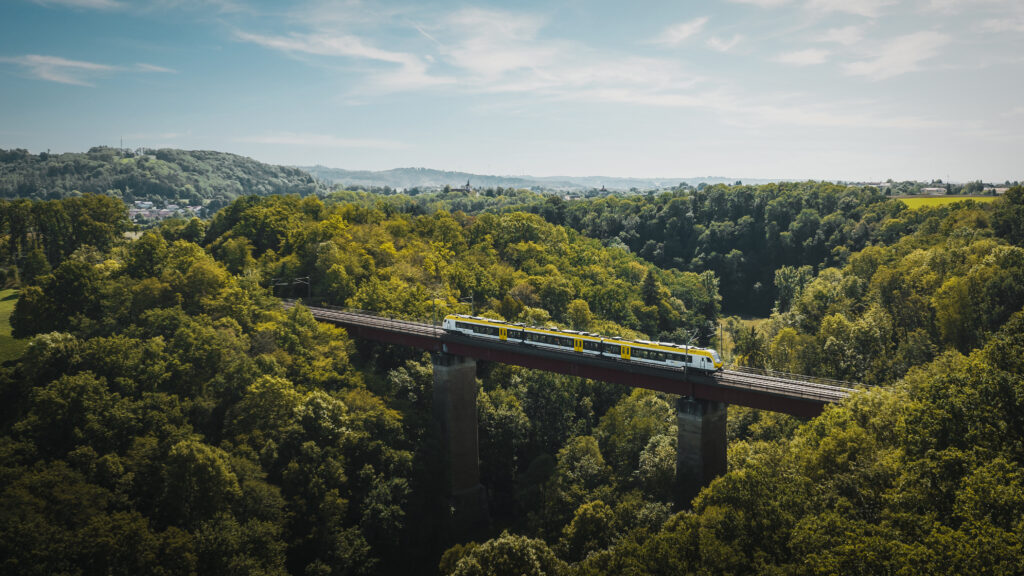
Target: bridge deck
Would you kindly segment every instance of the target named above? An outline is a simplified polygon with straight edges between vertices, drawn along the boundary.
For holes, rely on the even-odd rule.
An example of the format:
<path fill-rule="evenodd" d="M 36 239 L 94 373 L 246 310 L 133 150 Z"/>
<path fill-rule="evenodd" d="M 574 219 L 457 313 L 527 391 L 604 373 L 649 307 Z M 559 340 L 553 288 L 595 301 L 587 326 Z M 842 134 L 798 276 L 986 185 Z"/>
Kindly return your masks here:
<path fill-rule="evenodd" d="M 317 307 L 308 307 L 316 319 L 345 327 L 351 336 L 388 343 L 415 347 L 434 352 L 443 352 L 485 360 L 511 364 L 682 395 L 804 416 L 818 415 L 826 404 L 839 402 L 855 390 L 834 383 L 814 382 L 787 375 L 730 370 L 710 374 L 701 371 L 653 366 L 648 364 L 616 358 L 596 357 L 520 344 L 466 337 L 460 334 L 451 334 L 432 324 L 381 317 L 372 314 Z"/>

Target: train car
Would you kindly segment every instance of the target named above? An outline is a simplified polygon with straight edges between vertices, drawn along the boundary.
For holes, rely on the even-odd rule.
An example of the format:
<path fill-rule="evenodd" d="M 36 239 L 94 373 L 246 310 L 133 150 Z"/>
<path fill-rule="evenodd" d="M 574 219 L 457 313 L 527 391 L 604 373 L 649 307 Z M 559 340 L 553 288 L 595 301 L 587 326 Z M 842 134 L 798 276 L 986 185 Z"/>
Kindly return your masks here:
<path fill-rule="evenodd" d="M 464 315 L 449 315 L 444 318 L 442 325 L 444 330 L 461 334 L 472 337 L 503 341 L 511 340 L 521 342 L 523 338 L 524 325 L 520 324 L 513 324 L 500 320 Z"/>
<path fill-rule="evenodd" d="M 593 356 L 603 356 L 602 338 L 597 334 L 552 328 L 527 327 L 524 331 L 523 343 L 542 348 L 560 349 Z"/>
<path fill-rule="evenodd" d="M 658 366 L 693 369 L 712 372 L 723 369 L 723 363 L 715 350 L 669 343 L 625 340 L 620 338 L 605 338 L 593 333 L 551 328 L 527 327 L 522 324 L 513 324 L 503 321 L 464 315 L 448 315 L 443 322 L 443 328 L 447 331 L 464 335 L 469 337 L 511 342 L 534 347 L 558 350 Z"/>
<path fill-rule="evenodd" d="M 723 369 L 724 365 L 716 350 L 682 345 L 673 343 L 653 342 L 641 340 L 635 341 L 615 340 L 604 339 L 606 355 L 619 355 L 621 358 L 641 363 L 678 368 L 688 368 L 711 372 Z"/>

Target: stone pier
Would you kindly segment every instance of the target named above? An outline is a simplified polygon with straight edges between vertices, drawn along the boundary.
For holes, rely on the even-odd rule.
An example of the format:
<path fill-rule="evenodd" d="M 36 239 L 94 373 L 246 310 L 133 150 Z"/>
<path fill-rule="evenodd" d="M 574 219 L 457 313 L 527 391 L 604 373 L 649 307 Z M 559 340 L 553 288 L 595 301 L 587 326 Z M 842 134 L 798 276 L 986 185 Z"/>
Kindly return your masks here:
<path fill-rule="evenodd" d="M 471 536 L 478 528 L 486 527 L 488 515 L 485 489 L 480 483 L 478 437 L 476 363 L 474 359 L 442 353 L 433 355 L 433 414 L 440 430 L 441 442 L 447 462 L 445 468 L 449 477 L 449 490 L 456 536 Z"/>
<path fill-rule="evenodd" d="M 714 479 L 727 471 L 727 440 L 726 436 L 727 414 L 727 403 L 701 400 L 683 396 L 677 400 L 677 418 L 678 432 L 676 480 L 680 498 L 679 502 L 683 507 L 687 507 L 700 490 Z"/>

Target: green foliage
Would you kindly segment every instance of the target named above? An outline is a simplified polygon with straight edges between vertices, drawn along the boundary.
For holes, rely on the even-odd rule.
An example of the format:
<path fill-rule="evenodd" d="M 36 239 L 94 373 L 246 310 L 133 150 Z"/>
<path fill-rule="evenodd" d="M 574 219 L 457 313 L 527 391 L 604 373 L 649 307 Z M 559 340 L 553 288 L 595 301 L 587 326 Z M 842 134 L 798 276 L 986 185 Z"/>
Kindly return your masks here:
<path fill-rule="evenodd" d="M 876 242 L 888 242 L 898 239 L 886 236 L 880 222 L 907 210 L 904 204 L 887 198 L 876 189 L 847 187 L 821 182 L 807 182 L 744 186 L 717 185 L 650 196 L 614 196 L 563 203 L 553 211 L 548 200 L 536 199 L 527 208 L 553 223 L 562 224 L 612 245 L 621 245 L 662 268 L 697 272 L 712 270 L 721 281 L 721 291 L 727 311 L 764 315 L 776 300 L 784 311 L 797 285 L 789 281 L 793 275 L 783 271 L 784 279 L 776 277 L 776 270 L 805 271 L 792 280 L 807 279 L 811 267 L 844 264 L 846 256 Z M 903 233 L 911 232 L 917 220 L 907 222 Z"/>
<path fill-rule="evenodd" d="M 340 329 L 318 324 L 304 307 L 283 311 L 252 278 L 234 276 L 198 245 L 151 231 L 129 246 L 100 251 L 81 248 L 24 291 L 11 317 L 15 332 L 33 337 L 20 361 L 0 376 L 2 396 L 11 403 L 2 413 L 0 475 L 5 479 L 5 509 L 15 516 L 4 520 L 5 540 L 5 571 L 55 573 L 76 569 L 81 573 L 286 573 L 323 570 L 329 573 L 369 573 L 382 564 L 401 564 L 403 559 L 393 554 L 404 534 L 412 459 L 399 414 L 363 387 L 363 379 L 350 364 L 351 344 Z M 40 481 L 62 486 L 62 490 L 43 489 Z"/>
<path fill-rule="evenodd" d="M 21 355 L 27 345 L 26 341 L 14 338 L 12 335 L 12 331 L 9 319 L 19 295 L 18 291 L 14 290 L 0 290 L 0 362 L 4 362 L 8 360 L 14 359 Z"/>
<path fill-rule="evenodd" d="M 638 468 L 642 454 L 653 439 L 658 436 L 674 437 L 676 433 L 675 418 L 675 410 L 671 404 L 651 391 L 636 388 L 628 397 L 624 398 L 603 416 L 597 428 L 597 435 L 601 443 L 602 450 L 619 479 L 623 481 L 629 480 Z"/>
<path fill-rule="evenodd" d="M 409 572 L 438 562 L 444 574 L 929 573 L 1019 573 L 1024 529 L 1024 383 L 1024 259 L 1011 222 L 1019 194 L 994 202 L 908 211 L 867 191 L 810 183 L 681 192 L 645 198 L 567 202 L 522 195 L 409 199 L 344 193 L 331 199 L 241 196 L 205 226 L 197 220 L 168 222 L 129 243 L 118 238 L 119 213 L 102 202 L 5 204 L 0 254 L 31 277 L 10 317 L 13 331 L 30 339 L 23 355 L 0 369 L 0 571 L 15 573 L 252 573 L 363 574 Z M 270 294 L 319 297 L 403 317 L 425 319 L 455 311 L 625 335 L 708 340 L 724 296 L 735 299 L 741 288 L 759 308 L 776 302 L 773 317 L 756 328 L 730 327 L 737 354 L 745 364 L 879 384 L 810 420 L 730 408 L 729 472 L 706 488 L 689 509 L 672 515 L 677 443 L 673 402 L 663 395 L 512 367 L 481 364 L 478 409 L 482 480 L 487 487 L 494 531 L 480 533 L 482 543 L 451 547 L 442 451 L 432 429 L 430 360 L 389 347 L 351 343 L 342 330 L 318 324 L 302 305 L 282 311 Z M 55 230 L 82 228 L 90 243 L 39 243 L 33 218 Z M 659 270 L 621 247 L 678 270 Z M 462 204 L 495 212 L 447 212 Z M 577 230 L 593 231 L 609 245 L 583 237 Z"/>
<path fill-rule="evenodd" d="M 0 265 L 16 267 L 21 270 L 20 281 L 29 284 L 36 283 L 80 248 L 87 246 L 104 251 L 110 249 L 130 226 L 125 207 L 119 199 L 97 194 L 88 194 L 59 200 L 33 202 L 26 200 L 0 200 Z"/>
<path fill-rule="evenodd" d="M 395 316 L 429 320 L 451 312 L 475 312 L 534 324 L 560 323 L 613 334 L 644 333 L 650 337 L 703 327 L 718 314 L 717 286 L 713 276 L 705 278 L 693 273 L 657 272 L 628 254 L 604 248 L 598 243 L 528 213 L 466 215 L 441 211 L 417 216 L 389 212 L 385 207 L 373 208 L 287 196 L 266 198 L 246 197 L 236 201 L 215 216 L 205 237 L 212 250 L 234 273 L 259 272 L 265 284 L 273 284 L 282 296 L 325 298 L 335 304 Z"/>
<path fill-rule="evenodd" d="M 0 151 L 0 196 L 10 198 L 54 199 L 67 197 L 79 192 L 97 194 L 114 193 L 126 200 L 163 198 L 197 204 L 209 201 L 225 202 L 246 194 L 309 194 L 320 190 L 313 177 L 299 169 L 268 165 L 238 155 L 209 151 L 189 151 L 172 149 L 142 150 L 137 153 L 106 147 L 95 147 L 84 153 L 43 154 L 34 155 L 18 150 Z"/>
<path fill-rule="evenodd" d="M 474 547 L 457 562 L 454 569 L 449 574 L 453 576 L 534 576 L 559 575 L 567 572 L 567 566 L 549 548 L 543 541 L 510 534 L 506 532 L 499 537 Z"/>

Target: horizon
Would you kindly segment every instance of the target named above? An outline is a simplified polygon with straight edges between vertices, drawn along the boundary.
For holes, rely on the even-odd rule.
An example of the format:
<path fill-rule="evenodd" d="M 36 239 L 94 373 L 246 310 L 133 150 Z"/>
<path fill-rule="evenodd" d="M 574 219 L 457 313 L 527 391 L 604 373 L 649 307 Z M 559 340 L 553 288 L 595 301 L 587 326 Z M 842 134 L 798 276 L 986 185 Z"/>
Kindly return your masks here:
<path fill-rule="evenodd" d="M 219 150 L 273 164 L 378 171 L 414 166 L 484 175 L 680 179 L 646 174 L 735 174 L 724 178 L 763 180 L 1003 182 L 1021 179 L 1015 152 L 1024 142 L 1024 107 L 1015 100 L 1024 70 L 1024 6 L 1011 0 L 863 0 L 851 3 L 828 0 L 703 0 L 682 5 L 654 2 L 630 11 L 615 4 L 489 2 L 471 7 L 442 0 L 427 3 L 291 2 L 284 6 L 262 0 L 124 2 L 119 0 L 13 0 L 0 6 L 0 101 L 4 102 L 0 148 L 83 151 L 99 141 L 114 146 Z"/>
<path fill-rule="evenodd" d="M 1022 178 L 1007 178 L 1000 180 L 976 178 L 969 180 L 946 179 L 941 177 L 900 179 L 894 178 L 872 179 L 818 178 L 799 178 L 722 175 L 718 174 L 707 174 L 686 176 L 636 175 L 615 176 L 606 174 L 552 174 L 548 175 L 530 174 L 485 173 L 425 166 L 397 166 L 379 169 L 351 168 L 321 164 L 281 164 L 265 161 L 240 153 L 221 150 L 203 149 L 183 149 L 172 147 L 151 148 L 143 147 L 114 146 L 102 144 L 82 150 L 54 151 L 50 149 L 38 151 L 22 147 L 13 147 L 5 150 L 23 149 L 34 155 L 45 153 L 52 155 L 69 154 L 85 154 L 94 148 L 106 148 L 134 153 L 140 150 L 179 150 L 183 152 L 210 152 L 244 157 L 265 164 L 305 170 L 309 168 L 321 168 L 351 172 L 387 172 L 397 170 L 428 170 L 438 172 L 450 172 L 473 176 L 501 178 L 531 178 L 544 179 L 567 178 L 604 178 L 626 180 L 668 180 L 689 181 L 702 179 L 729 180 L 739 181 L 744 184 L 749 183 L 819 181 L 842 183 L 864 183 L 864 184 L 907 181 L 923 183 L 940 183 L 963 184 L 979 181 L 994 184 L 1003 184 L 1007 182 L 1019 182 Z"/>

